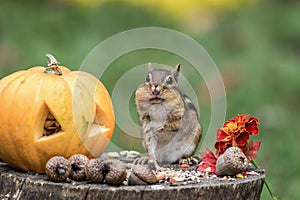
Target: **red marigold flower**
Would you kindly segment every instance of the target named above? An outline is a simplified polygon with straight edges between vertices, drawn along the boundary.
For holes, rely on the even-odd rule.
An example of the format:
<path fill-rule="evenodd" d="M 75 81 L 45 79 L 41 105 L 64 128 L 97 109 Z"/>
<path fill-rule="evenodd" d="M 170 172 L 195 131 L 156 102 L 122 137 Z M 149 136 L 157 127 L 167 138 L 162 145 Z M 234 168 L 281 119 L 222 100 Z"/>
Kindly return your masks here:
<path fill-rule="evenodd" d="M 231 119 L 224 123 L 223 127 L 217 130 L 217 136 L 216 140 L 215 147 L 217 151 L 217 154 L 222 154 L 228 147 L 235 146 L 242 148 L 246 145 L 251 134 L 258 134 L 258 130 L 257 126 L 259 122 L 257 118 L 253 117 L 248 118 L 249 114 L 242 114 L 244 115 L 239 115 Z"/>
<path fill-rule="evenodd" d="M 258 151 L 260 147 L 261 143 L 262 142 L 257 142 L 254 144 L 252 140 L 249 144 L 249 148 L 248 146 L 247 150 L 244 151 L 245 154 L 249 161 L 250 159 L 250 161 L 253 160 L 255 158 Z"/>
<path fill-rule="evenodd" d="M 221 142 L 225 142 L 230 141 L 235 138 L 235 136 L 230 134 L 230 133 L 226 128 L 225 130 L 222 128 L 218 129 L 217 130 L 217 137 L 216 141 Z"/>
<path fill-rule="evenodd" d="M 206 148 L 206 151 L 208 152 L 200 152 L 201 158 L 202 156 L 202 161 L 200 165 L 198 166 L 197 170 L 202 171 L 200 172 L 216 173 L 216 166 L 217 156 L 208 148 Z"/>
<path fill-rule="evenodd" d="M 229 147 L 236 146 L 240 148 L 245 154 L 250 161 L 255 158 L 260 146 L 260 142 L 253 143 L 252 140 L 249 144 L 248 142 L 250 135 L 254 134 L 258 134 L 258 128 L 259 120 L 254 117 L 249 117 L 248 118 L 249 114 L 242 114 L 244 115 L 239 115 L 225 122 L 222 128 L 217 129 L 216 141 L 214 146 L 216 150 L 216 156 L 208 147 L 206 152 L 200 152 L 202 159 L 202 163 L 198 166 L 197 170 L 202 171 L 200 172 L 216 173 L 216 164 L 217 158 L 225 152 Z"/>
<path fill-rule="evenodd" d="M 229 142 L 216 142 L 214 147 L 215 147 L 217 151 L 217 155 L 219 155 L 223 154 L 226 150 L 228 148 L 232 146 L 233 146 L 232 143 L 232 141 L 227 141 Z"/>
<path fill-rule="evenodd" d="M 247 132 L 242 132 L 244 133 L 240 133 L 235 139 L 236 145 L 240 147 L 241 146 L 242 146 L 246 145 L 248 140 L 250 136 L 251 135 Z"/>
<path fill-rule="evenodd" d="M 258 130 L 257 125 L 259 124 L 259 120 L 257 118 L 251 117 L 250 119 L 249 117 L 245 125 L 245 128 L 247 131 L 248 132 L 251 134 L 258 134 Z"/>

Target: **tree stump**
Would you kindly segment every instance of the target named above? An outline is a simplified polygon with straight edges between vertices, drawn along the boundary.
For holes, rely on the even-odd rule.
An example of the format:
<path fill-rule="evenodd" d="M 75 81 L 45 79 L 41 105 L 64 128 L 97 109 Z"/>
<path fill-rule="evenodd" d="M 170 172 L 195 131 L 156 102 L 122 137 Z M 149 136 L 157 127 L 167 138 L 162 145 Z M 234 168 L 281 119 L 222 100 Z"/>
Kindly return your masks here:
<path fill-rule="evenodd" d="M 204 180 L 199 183 L 186 185 L 174 186 L 160 184 L 144 186 L 111 186 L 104 184 L 95 184 L 87 182 L 80 182 L 70 181 L 66 183 L 55 183 L 48 180 L 47 179 L 46 175 L 25 173 L 16 170 L 0 162 L 0 199 L 20 199 L 24 200 L 31 199 L 51 199 L 55 200 L 62 199 L 82 200 L 99 199 L 106 199 L 110 200 L 115 199 L 129 200 L 148 199 L 207 199 L 219 199 L 224 200 L 245 199 L 258 200 L 260 197 L 264 182 L 265 177 L 263 169 L 256 175 L 250 176 L 246 178 L 236 178 L 232 180 L 223 181 L 218 179 Z"/>

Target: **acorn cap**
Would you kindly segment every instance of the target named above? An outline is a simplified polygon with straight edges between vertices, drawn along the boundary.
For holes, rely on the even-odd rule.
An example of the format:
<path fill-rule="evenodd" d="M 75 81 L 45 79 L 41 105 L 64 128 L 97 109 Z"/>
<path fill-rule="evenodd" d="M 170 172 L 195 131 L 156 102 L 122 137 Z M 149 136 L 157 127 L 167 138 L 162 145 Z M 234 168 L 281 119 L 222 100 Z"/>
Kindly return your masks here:
<path fill-rule="evenodd" d="M 72 156 L 67 160 L 69 160 L 71 165 L 70 178 L 77 181 L 82 181 L 86 179 L 85 167 L 87 163 L 89 160 L 87 156 L 80 154 L 76 154 Z"/>
<path fill-rule="evenodd" d="M 107 160 L 103 161 L 105 168 L 104 174 L 105 178 L 105 183 L 109 184 L 110 185 L 120 185 L 126 178 L 126 166 L 123 162 L 118 160 L 114 160 L 110 159 L 111 160 Z"/>
<path fill-rule="evenodd" d="M 102 161 L 98 159 L 90 159 L 87 163 L 85 167 L 85 171 L 87 180 L 91 181 L 95 183 L 99 183 L 103 182 L 104 178 L 104 176 L 103 174 L 105 169 L 104 169 L 105 167 Z"/>
<path fill-rule="evenodd" d="M 147 185 L 149 184 L 139 178 L 138 176 L 133 173 L 131 173 L 128 179 L 128 185 Z"/>
<path fill-rule="evenodd" d="M 146 166 L 144 165 L 133 165 L 132 169 L 132 173 L 130 177 L 129 178 L 129 183 L 133 185 L 143 185 L 143 183 L 149 184 L 153 184 L 157 182 L 157 179 L 155 173 Z M 136 177 L 141 180 L 142 181 L 137 180 L 136 181 Z"/>
<path fill-rule="evenodd" d="M 216 168 L 217 174 L 220 175 L 235 175 L 242 172 L 246 171 L 248 167 L 249 162 L 247 158 L 243 152 L 239 147 L 230 147 L 217 159 Z"/>
<path fill-rule="evenodd" d="M 48 160 L 48 161 L 45 167 L 45 171 L 47 176 L 49 179 L 50 180 L 56 182 L 61 182 L 66 180 L 69 176 L 71 168 L 70 162 L 65 158 L 61 156 L 55 156 Z"/>

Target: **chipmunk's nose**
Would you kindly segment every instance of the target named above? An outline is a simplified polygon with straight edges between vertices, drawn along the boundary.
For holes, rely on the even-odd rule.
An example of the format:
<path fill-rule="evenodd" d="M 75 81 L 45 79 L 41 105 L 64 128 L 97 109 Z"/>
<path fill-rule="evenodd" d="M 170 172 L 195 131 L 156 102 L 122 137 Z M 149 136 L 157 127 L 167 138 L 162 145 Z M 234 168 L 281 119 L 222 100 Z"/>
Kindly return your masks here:
<path fill-rule="evenodd" d="M 155 95 L 159 95 L 161 90 L 160 86 L 156 85 L 152 85 L 151 88 L 152 94 Z"/>

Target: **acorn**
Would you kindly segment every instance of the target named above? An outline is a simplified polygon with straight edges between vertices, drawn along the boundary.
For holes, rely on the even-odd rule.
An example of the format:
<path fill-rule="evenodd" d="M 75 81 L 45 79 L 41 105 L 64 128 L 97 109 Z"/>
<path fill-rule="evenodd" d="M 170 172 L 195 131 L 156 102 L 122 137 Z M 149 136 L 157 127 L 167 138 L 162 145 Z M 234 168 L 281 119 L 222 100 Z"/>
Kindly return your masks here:
<path fill-rule="evenodd" d="M 45 171 L 47 176 L 51 181 L 58 182 L 66 181 L 66 180 L 69 176 L 70 175 L 71 167 L 69 160 L 61 156 L 55 156 L 48 160 L 48 161 L 45 167 Z"/>
<path fill-rule="evenodd" d="M 71 165 L 70 178 L 77 181 L 82 181 L 86 179 L 85 167 L 87 163 L 89 160 L 87 156 L 80 154 L 76 154 L 72 156 L 67 160 L 69 160 Z"/>
<path fill-rule="evenodd" d="M 118 160 L 114 160 L 110 159 L 111 160 L 107 160 L 103 161 L 105 170 L 104 169 L 105 183 L 106 183 L 110 185 L 120 185 L 126 178 L 126 166 L 123 162 Z"/>
<path fill-rule="evenodd" d="M 98 159 L 90 159 L 87 163 L 85 167 L 85 172 L 87 180 L 88 180 L 95 183 L 102 183 L 104 179 L 104 167 L 105 167 L 102 161 Z"/>
<path fill-rule="evenodd" d="M 239 147 L 230 147 L 217 159 L 216 166 L 216 170 L 218 175 L 235 175 L 242 172 L 246 171 L 248 167 L 249 162 L 247 158 L 243 152 Z"/>
<path fill-rule="evenodd" d="M 157 178 L 154 172 L 146 166 L 144 165 L 133 165 L 132 170 L 132 172 L 130 176 L 129 175 L 128 184 L 131 185 L 144 185 L 153 184 L 157 182 Z"/>

